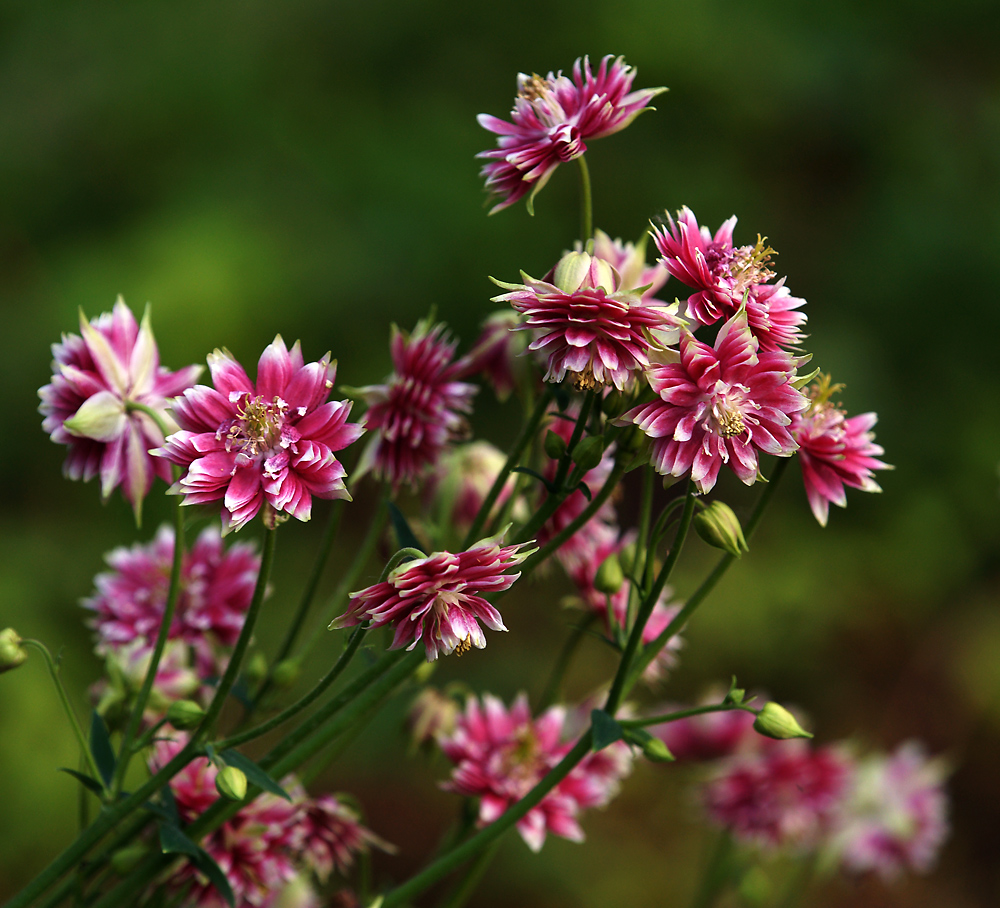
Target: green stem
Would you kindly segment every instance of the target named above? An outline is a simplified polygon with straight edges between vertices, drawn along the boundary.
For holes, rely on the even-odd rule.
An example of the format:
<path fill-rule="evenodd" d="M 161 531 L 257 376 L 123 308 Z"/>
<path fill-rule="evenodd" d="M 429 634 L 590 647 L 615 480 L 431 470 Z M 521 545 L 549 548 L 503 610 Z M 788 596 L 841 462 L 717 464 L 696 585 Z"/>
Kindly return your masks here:
<path fill-rule="evenodd" d="M 794 908 L 802 903 L 805 894 L 813 880 L 819 863 L 819 855 L 815 852 L 805 857 L 801 858 L 798 865 L 793 872 L 790 880 L 785 891 L 777 903 L 777 908 Z"/>
<path fill-rule="evenodd" d="M 557 492 L 561 492 L 571 463 L 573 452 L 583 436 L 590 414 L 597 396 L 596 391 L 588 391 L 585 395 L 572 433 L 565 452 L 560 459 L 553 486 Z"/>
<path fill-rule="evenodd" d="M 442 908 L 462 908 L 475 890 L 484 874 L 494 859 L 502 843 L 499 839 L 485 848 L 470 866 L 456 888 L 444 904 Z"/>
<path fill-rule="evenodd" d="M 521 457 L 533 438 L 544 416 L 554 393 L 554 386 L 549 386 L 539 398 L 532 412 L 511 449 L 504 466 L 494 481 L 475 518 L 467 533 L 462 548 L 467 549 L 478 540 L 489 515 L 503 488 L 512 469 L 517 466 Z"/>
<path fill-rule="evenodd" d="M 175 427 L 168 426 L 164 419 L 164 414 L 144 404 L 130 400 L 126 400 L 125 405 L 126 411 L 134 411 L 143 413 L 153 420 L 163 437 L 166 438 Z"/>
<path fill-rule="evenodd" d="M 161 659 L 169 637 L 174 615 L 180 594 L 182 566 L 185 551 L 184 518 L 179 497 L 174 507 L 174 549 L 168 591 L 160 626 L 143 682 L 132 708 L 128 722 L 120 744 L 118 761 L 113 782 L 113 791 L 116 796 L 121 790 L 133 753 L 133 742 L 143 720 L 145 709 L 154 684 Z M 180 470 L 174 467 L 175 479 Z"/>
<path fill-rule="evenodd" d="M 47 647 L 40 641 L 32 639 L 23 639 L 21 644 L 37 649 L 42 655 L 57 692 L 64 711 L 68 719 L 93 778 L 101 785 L 105 794 L 109 796 L 110 792 L 97 765 L 84 732 L 72 707 L 63 684 L 59 675 L 59 669 Z"/>
<path fill-rule="evenodd" d="M 723 832 L 720 836 L 709 860 L 694 899 L 691 904 L 691 908 L 711 908 L 731 880 L 733 873 L 732 860 L 735 850 L 735 844 L 729 832 Z"/>
<path fill-rule="evenodd" d="M 577 648 L 596 617 L 595 612 L 591 612 L 582 619 L 581 623 L 574 627 L 561 650 L 542 695 L 538 709 L 539 713 L 543 712 L 557 699 L 563 679 L 570 664 Z"/>
<path fill-rule="evenodd" d="M 578 159 L 580 167 L 581 189 L 581 232 L 584 245 L 593 237 L 593 208 L 591 182 L 588 165 L 585 160 L 585 156 L 581 155 Z"/>
<path fill-rule="evenodd" d="M 656 716 L 650 716 L 628 720 L 618 719 L 619 724 L 624 727 L 639 728 L 662 724 L 708 713 L 741 710 L 757 715 L 759 711 L 749 706 L 734 704 L 718 704 L 692 708 Z"/>

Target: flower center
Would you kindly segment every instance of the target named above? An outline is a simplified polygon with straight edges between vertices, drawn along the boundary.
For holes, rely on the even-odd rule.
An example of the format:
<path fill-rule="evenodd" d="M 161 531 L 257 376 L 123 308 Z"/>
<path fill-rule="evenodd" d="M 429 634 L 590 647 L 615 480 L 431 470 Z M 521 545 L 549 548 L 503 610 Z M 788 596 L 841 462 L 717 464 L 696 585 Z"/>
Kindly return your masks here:
<path fill-rule="evenodd" d="M 532 76 L 522 81 L 519 87 L 519 96 L 531 102 L 549 97 L 550 91 L 550 82 L 537 74 L 532 74 Z"/>
<path fill-rule="evenodd" d="M 721 381 L 715 386 L 711 410 L 712 419 L 719 434 L 724 438 L 728 438 L 740 435 L 747 430 L 741 405 L 746 400 L 745 396 L 749 394 L 749 389 L 740 384 L 729 385 Z"/>
<path fill-rule="evenodd" d="M 226 448 L 227 452 L 235 451 L 251 457 L 255 457 L 273 448 L 279 439 L 288 407 L 287 403 L 277 396 L 269 403 L 259 396 L 251 399 L 248 394 L 242 394 L 243 399 L 237 410 L 237 418 L 231 424 L 225 434 Z"/>

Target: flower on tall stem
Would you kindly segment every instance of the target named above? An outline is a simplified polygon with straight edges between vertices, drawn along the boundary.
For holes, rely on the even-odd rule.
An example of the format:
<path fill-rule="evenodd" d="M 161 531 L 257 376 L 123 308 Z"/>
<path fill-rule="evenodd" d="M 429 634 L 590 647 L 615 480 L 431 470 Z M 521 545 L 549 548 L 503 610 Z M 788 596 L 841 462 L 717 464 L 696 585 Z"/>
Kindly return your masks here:
<path fill-rule="evenodd" d="M 483 113 L 477 119 L 482 127 L 498 135 L 497 148 L 477 155 L 487 161 L 481 171 L 488 192 L 499 200 L 490 213 L 494 213 L 513 204 L 531 190 L 531 199 L 543 187 L 559 164 L 578 158 L 587 151 L 585 141 L 610 135 L 623 129 L 659 94 L 667 90 L 663 87 L 630 91 L 636 72 L 619 57 L 614 59 L 609 55 L 603 58 L 595 75 L 587 57 L 575 61 L 571 78 L 559 73 L 546 76 L 519 74 L 517 80 L 518 92 L 509 122 Z"/>
<path fill-rule="evenodd" d="M 425 647 L 428 661 L 435 661 L 439 654 L 466 653 L 473 647 L 483 649 L 487 642 L 478 622 L 495 631 L 507 631 L 499 613 L 483 596 L 505 591 L 520 577 L 520 573 L 505 573 L 532 554 L 531 542 L 502 546 L 501 534 L 482 540 L 460 554 L 443 551 L 402 563 L 388 574 L 386 580 L 352 594 L 349 609 L 329 626 L 335 629 L 367 623 L 370 627 L 393 626 L 395 633 L 390 649 L 405 648 L 412 651 L 420 641 Z"/>
<path fill-rule="evenodd" d="M 790 431 L 798 444 L 804 484 L 811 509 L 818 522 L 823 526 L 827 524 L 830 502 L 842 508 L 846 506 L 845 486 L 868 492 L 880 492 L 881 488 L 874 478 L 873 471 L 893 468 L 877 458 L 885 452 L 874 440 L 872 429 L 878 418 L 872 412 L 850 417 L 830 399 L 842 386 L 831 384 L 829 376 L 822 376 L 806 390 L 810 401 L 807 409 L 794 415 Z"/>
<path fill-rule="evenodd" d="M 409 335 L 394 326 L 390 345 L 394 371 L 384 384 L 358 389 L 369 408 L 364 418 L 364 426 L 372 434 L 358 468 L 358 476 L 372 469 L 376 478 L 390 483 L 395 490 L 404 483 L 414 486 L 426 471 L 435 465 L 448 444 L 463 439 L 468 433 L 468 422 L 462 414 L 470 412 L 477 387 L 457 379 L 468 373 L 466 360 L 454 360 L 455 342 L 449 341 L 444 324 L 433 325 L 429 319 L 423 319 Z"/>
<path fill-rule="evenodd" d="M 255 384 L 240 365 L 227 350 L 217 350 L 207 357 L 215 388 L 199 385 L 186 392 L 173 408 L 180 428 L 154 453 L 182 467 L 185 473 L 171 491 L 184 496 L 184 505 L 222 501 L 223 532 L 240 528 L 265 508 L 265 521 L 272 527 L 282 513 L 304 521 L 310 520 L 313 496 L 330 499 L 351 497 L 343 481 L 347 473 L 334 454 L 359 439 L 364 427 L 347 422 L 352 401 L 327 401 L 336 376 L 336 366 L 327 355 L 317 362 L 305 364 L 298 341 L 290 351 L 279 334 L 261 355 Z"/>
<path fill-rule="evenodd" d="M 104 500 L 120 485 L 139 522 L 143 502 L 156 476 L 170 483 L 170 465 L 151 456 L 149 450 L 163 443 L 161 425 L 174 426 L 166 411 L 171 400 L 193 385 L 202 368 L 193 364 L 174 373 L 160 366 L 157 346 L 152 332 L 148 307 L 140 325 L 120 295 L 112 310 L 89 321 L 80 313 L 80 335 L 64 334 L 61 343 L 52 345 L 54 374 L 51 383 L 39 389 L 43 427 L 55 442 L 68 445 L 69 451 L 62 471 L 68 478 L 87 481 L 99 473 Z"/>
<path fill-rule="evenodd" d="M 794 414 L 808 407 L 808 400 L 793 384 L 797 362 L 783 351 L 758 352 L 759 343 L 748 327 L 745 313 L 742 309 L 719 330 L 714 348 L 695 339 L 687 330 L 682 334 L 679 362 L 653 365 L 646 374 L 658 400 L 631 409 L 619 419 L 622 424 L 635 423 L 652 439 L 651 463 L 658 473 L 681 478 L 689 473 L 699 492 L 706 493 L 714 487 L 722 464 L 727 464 L 747 486 L 758 478 L 758 452 L 789 457 L 798 447 L 789 429 Z"/>

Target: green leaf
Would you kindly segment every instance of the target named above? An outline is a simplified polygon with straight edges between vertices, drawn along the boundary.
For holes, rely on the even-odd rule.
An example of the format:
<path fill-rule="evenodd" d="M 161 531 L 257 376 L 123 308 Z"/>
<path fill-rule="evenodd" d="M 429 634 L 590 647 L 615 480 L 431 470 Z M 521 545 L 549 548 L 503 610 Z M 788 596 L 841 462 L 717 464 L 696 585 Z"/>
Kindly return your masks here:
<path fill-rule="evenodd" d="M 279 784 L 259 766 L 256 762 L 235 750 L 228 749 L 219 754 L 225 763 L 242 771 L 250 782 L 264 790 L 291 802 L 292 798 L 283 787 Z"/>
<path fill-rule="evenodd" d="M 94 709 L 92 716 L 89 745 L 98 769 L 106 786 L 110 785 L 114 775 L 116 766 L 116 761 L 110 740 L 107 728 L 102 717 Z"/>
<path fill-rule="evenodd" d="M 520 466 L 512 468 L 511 472 L 526 474 L 540 481 L 551 495 L 554 491 L 552 484 L 538 472 L 528 467 Z"/>
<path fill-rule="evenodd" d="M 231 907 L 235 908 L 235 897 L 227 878 L 213 858 L 192 840 L 176 825 L 169 823 L 161 823 L 159 829 L 161 848 L 164 853 L 173 854 L 183 854 L 189 856 L 197 867 L 211 882 Z"/>
<path fill-rule="evenodd" d="M 395 504 L 390 502 L 388 506 L 391 522 L 397 538 L 399 548 L 413 548 L 425 551 L 425 547 L 417 538 L 405 517 Z"/>
<path fill-rule="evenodd" d="M 579 490 L 584 496 L 588 502 L 592 502 L 592 494 L 588 486 L 582 481 L 576 486 L 576 490 Z"/>
<path fill-rule="evenodd" d="M 170 853 L 185 854 L 193 857 L 198 854 L 199 846 L 184 833 L 178 826 L 171 823 L 164 822 L 159 825 L 159 836 L 162 853 Z"/>
<path fill-rule="evenodd" d="M 103 786 L 96 780 L 90 776 L 70 768 L 60 767 L 59 770 L 69 774 L 75 778 L 89 790 L 99 795 L 103 794 L 104 790 Z"/>
<path fill-rule="evenodd" d="M 603 710 L 595 709 L 591 711 L 592 730 L 592 750 L 596 752 L 623 738 L 624 732 L 621 726 L 613 717 Z"/>
<path fill-rule="evenodd" d="M 202 849 L 198 849 L 198 853 L 193 860 L 196 865 L 212 883 L 226 901 L 231 908 L 235 908 L 235 896 L 226 875 L 210 855 Z"/>

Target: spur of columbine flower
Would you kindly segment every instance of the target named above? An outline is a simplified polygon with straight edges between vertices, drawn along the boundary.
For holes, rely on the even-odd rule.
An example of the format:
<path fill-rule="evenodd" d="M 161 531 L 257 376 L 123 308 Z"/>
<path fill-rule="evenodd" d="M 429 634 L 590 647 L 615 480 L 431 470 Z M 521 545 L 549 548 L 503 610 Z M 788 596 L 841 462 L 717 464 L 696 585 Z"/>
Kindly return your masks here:
<path fill-rule="evenodd" d="M 804 338 L 800 329 L 808 317 L 798 309 L 805 304 L 805 300 L 791 296 L 782 279 L 775 283 L 768 283 L 775 275 L 770 266 L 770 259 L 774 252 L 759 235 L 756 245 L 737 247 L 733 245 L 733 231 L 737 220 L 734 216 L 725 221 L 713 237 L 707 227 L 700 227 L 693 213 L 686 206 L 678 214 L 676 223 L 668 213 L 664 225 L 654 225 L 651 232 L 656 246 L 662 256 L 659 261 L 671 275 L 698 291 L 687 298 L 685 315 L 699 325 L 710 325 L 722 319 L 728 319 L 742 307 L 746 309 L 750 330 L 757 336 L 763 351 L 798 346 Z"/>
<path fill-rule="evenodd" d="M 428 661 L 435 661 L 439 654 L 466 653 L 473 647 L 483 649 L 487 642 L 478 621 L 495 631 L 507 631 L 499 613 L 483 596 L 506 591 L 521 574 L 505 572 L 522 562 L 535 550 L 530 542 L 504 546 L 500 544 L 507 528 L 495 536 L 481 540 L 465 551 L 458 553 L 443 551 L 402 563 L 388 574 L 386 580 L 352 594 L 349 610 L 331 623 L 330 628 L 337 629 L 367 623 L 370 627 L 393 626 L 396 632 L 390 648 L 412 650 L 422 640 Z"/>
<path fill-rule="evenodd" d="M 871 412 L 849 418 L 831 399 L 843 386 L 831 384 L 830 377 L 823 375 L 806 390 L 811 400 L 807 409 L 794 415 L 790 431 L 798 444 L 804 484 L 811 509 L 819 524 L 826 526 L 830 503 L 846 507 L 845 485 L 868 492 L 880 492 L 881 488 L 874 479 L 873 471 L 893 468 L 877 458 L 885 452 L 874 440 L 872 429 L 877 420 L 876 414 Z"/>
<path fill-rule="evenodd" d="M 491 214 L 516 202 L 530 190 L 529 211 L 535 194 L 543 187 L 559 164 L 580 157 L 587 150 L 585 141 L 610 135 L 623 129 L 644 110 L 655 96 L 667 90 L 663 87 L 630 91 L 636 70 L 624 64 L 622 56 L 614 59 L 610 55 L 603 58 L 595 75 L 587 57 L 575 61 L 571 78 L 550 72 L 547 77 L 519 74 L 517 80 L 518 92 L 509 122 L 482 113 L 477 119 L 481 126 L 499 136 L 496 149 L 482 152 L 476 156 L 488 160 L 481 171 L 488 192 L 500 200 L 491 210 Z"/>
<path fill-rule="evenodd" d="M 150 449 L 164 443 L 161 425 L 174 426 L 166 411 L 171 399 L 193 385 L 202 367 L 193 365 L 172 373 L 159 365 L 159 356 L 147 309 L 140 325 L 120 295 L 111 313 L 105 313 L 89 321 L 80 312 L 80 334 L 63 334 L 62 342 L 52 345 L 54 374 L 51 383 L 39 389 L 44 430 L 50 434 L 53 441 L 70 447 L 62 470 L 68 478 L 88 480 L 100 473 L 102 498 L 107 499 L 120 484 L 125 498 L 131 503 L 138 523 L 143 501 L 156 476 L 170 483 L 170 465 L 150 456 Z"/>
<path fill-rule="evenodd" d="M 468 373 L 466 360 L 454 361 L 455 343 L 448 338 L 444 324 L 433 325 L 429 319 L 422 319 L 409 335 L 393 325 L 390 345 L 394 371 L 384 384 L 360 388 L 357 392 L 369 406 L 363 424 L 371 434 L 357 470 L 358 477 L 371 470 L 377 479 L 387 481 L 396 489 L 404 483 L 414 486 L 426 470 L 435 465 L 448 444 L 468 435 L 468 422 L 462 414 L 470 412 L 477 387 L 457 379 Z"/>
<path fill-rule="evenodd" d="M 559 383 L 570 373 L 577 389 L 591 389 L 612 384 L 622 391 L 633 374 L 648 368 L 650 348 L 674 341 L 682 323 L 676 314 L 676 306 L 665 307 L 645 304 L 635 292 L 621 290 L 621 277 L 610 263 L 586 252 L 570 252 L 563 257 L 551 273 L 551 281 L 533 279 L 522 272 L 523 284 L 509 284 L 493 280 L 509 292 L 493 298 L 493 302 L 508 302 L 525 317 L 517 329 L 535 332 L 536 338 L 527 349 L 548 355 L 545 381 Z"/>
<path fill-rule="evenodd" d="M 789 429 L 794 414 L 808 407 L 808 399 L 793 385 L 797 361 L 783 351 L 758 352 L 759 342 L 749 330 L 745 313 L 742 309 L 720 329 L 713 349 L 686 331 L 681 336 L 679 362 L 653 365 L 646 374 L 657 400 L 635 407 L 619 419 L 620 424 L 637 424 L 652 440 L 651 463 L 658 473 L 681 478 L 689 473 L 699 492 L 706 493 L 714 487 L 722 464 L 728 464 L 744 484 L 750 485 L 758 478 L 758 452 L 789 457 L 798 447 Z"/>
<path fill-rule="evenodd" d="M 344 482 L 346 471 L 334 455 L 360 437 L 365 428 L 347 421 L 352 401 L 326 401 L 336 377 L 336 366 L 327 355 L 317 362 L 305 364 L 298 341 L 290 351 L 279 334 L 261 355 L 255 384 L 227 350 L 217 350 L 207 357 L 215 388 L 199 385 L 186 392 L 172 410 L 181 430 L 168 437 L 164 445 L 153 453 L 185 469 L 171 491 L 184 496 L 184 505 L 222 501 L 223 532 L 240 528 L 265 508 L 265 518 L 272 527 L 282 512 L 305 522 L 311 517 L 312 497 L 349 499 Z"/>

